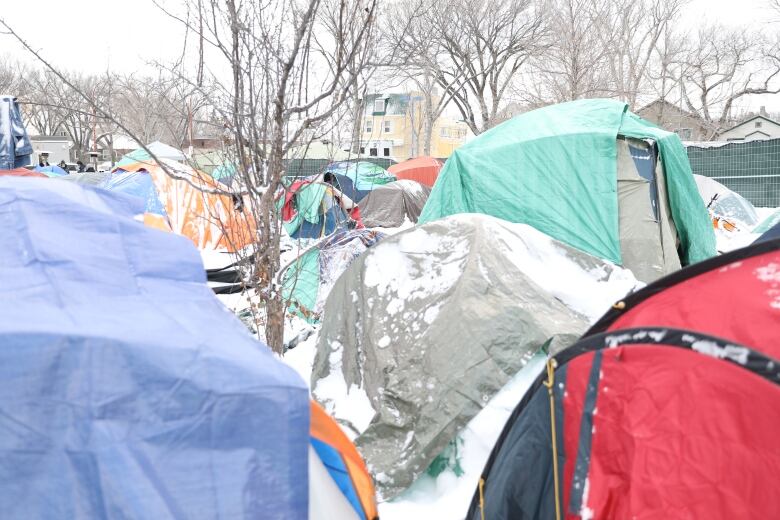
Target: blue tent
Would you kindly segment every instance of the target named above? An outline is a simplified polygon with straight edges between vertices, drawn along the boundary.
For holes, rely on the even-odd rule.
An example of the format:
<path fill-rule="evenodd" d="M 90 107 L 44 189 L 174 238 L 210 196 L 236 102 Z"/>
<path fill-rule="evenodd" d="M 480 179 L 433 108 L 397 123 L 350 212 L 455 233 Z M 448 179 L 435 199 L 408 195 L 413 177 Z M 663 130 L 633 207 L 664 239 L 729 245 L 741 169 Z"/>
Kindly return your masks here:
<path fill-rule="evenodd" d="M 187 238 L 151 229 L 132 219 L 144 206 L 133 198 L 67 183 L 50 184 L 27 178 L 0 178 L 0 292 L 0 441 L 0 501 L 3 518 L 252 518 L 275 519 L 306 518 L 308 514 L 309 399 L 305 382 L 249 335 L 238 319 L 227 313 L 208 288 L 200 256 Z"/>
<path fill-rule="evenodd" d="M 768 241 L 780 238 L 780 222 L 779 222 L 759 236 L 759 238 L 755 240 L 755 243 L 759 243 Z"/>

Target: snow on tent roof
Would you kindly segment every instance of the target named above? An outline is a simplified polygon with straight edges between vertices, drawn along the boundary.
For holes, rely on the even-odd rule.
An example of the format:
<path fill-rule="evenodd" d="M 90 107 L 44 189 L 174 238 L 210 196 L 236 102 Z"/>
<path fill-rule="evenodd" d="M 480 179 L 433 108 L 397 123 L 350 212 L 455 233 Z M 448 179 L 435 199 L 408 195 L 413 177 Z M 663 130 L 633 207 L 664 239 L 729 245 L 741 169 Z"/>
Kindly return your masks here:
<path fill-rule="evenodd" d="M 574 247 L 622 265 L 617 188 L 617 136 L 652 140 L 658 145 L 665 173 L 669 204 L 681 245 L 681 258 L 687 265 L 715 255 L 715 239 L 710 220 L 695 187 L 686 153 L 677 135 L 660 129 L 629 112 L 626 104 L 615 100 L 590 99 L 549 106 L 523 114 L 489 130 L 455 151 L 441 171 L 419 221 L 425 223 L 451 214 L 475 212 L 489 214 L 509 221 L 530 224 L 545 233 Z"/>
<path fill-rule="evenodd" d="M 0 448 L 5 462 L 0 466 L 0 499 L 5 517 L 12 518 L 195 518 L 305 518 L 308 514 L 307 477 L 310 411 L 307 386 L 293 370 L 276 359 L 266 347 L 251 337 L 238 319 L 226 311 L 210 291 L 198 252 L 186 238 L 150 229 L 131 219 L 138 209 L 136 199 L 68 183 L 41 182 L 35 179 L 0 178 L 0 218 L 5 223 L 0 234 L 0 286 L 3 292 L 0 325 Z"/>

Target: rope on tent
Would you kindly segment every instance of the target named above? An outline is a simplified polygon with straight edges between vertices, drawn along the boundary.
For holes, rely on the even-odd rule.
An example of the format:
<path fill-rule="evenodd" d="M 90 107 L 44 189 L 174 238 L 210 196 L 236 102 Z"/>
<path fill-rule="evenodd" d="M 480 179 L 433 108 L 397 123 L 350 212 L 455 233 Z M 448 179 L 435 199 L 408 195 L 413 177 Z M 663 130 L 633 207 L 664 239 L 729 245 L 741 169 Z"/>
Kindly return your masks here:
<path fill-rule="evenodd" d="M 484 486 L 485 482 L 484 477 L 481 477 L 479 481 L 478 487 L 479 491 L 480 505 L 481 520 L 485 520 L 484 505 Z"/>
<path fill-rule="evenodd" d="M 559 489 L 559 474 L 558 465 L 557 442 L 554 407 L 555 407 L 553 390 L 554 384 L 554 372 L 557 365 L 554 358 L 547 359 L 547 372 L 548 378 L 544 383 L 548 390 L 550 408 L 551 430 L 551 435 L 553 462 L 554 486 L 554 495 L 556 515 L 556 520 L 561 520 L 561 513 Z"/>

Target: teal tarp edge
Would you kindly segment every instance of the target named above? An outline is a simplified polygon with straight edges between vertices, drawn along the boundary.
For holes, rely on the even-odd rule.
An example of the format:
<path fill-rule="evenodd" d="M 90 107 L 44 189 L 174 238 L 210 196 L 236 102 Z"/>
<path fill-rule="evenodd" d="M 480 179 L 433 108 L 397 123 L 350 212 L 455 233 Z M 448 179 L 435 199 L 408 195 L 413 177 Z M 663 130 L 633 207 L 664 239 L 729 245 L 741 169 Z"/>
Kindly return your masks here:
<path fill-rule="evenodd" d="M 681 249 L 681 261 L 686 266 L 716 256 L 716 241 L 710 217 L 697 189 L 686 151 L 678 135 L 659 128 L 631 113 L 627 112 L 620 130 L 621 134 L 631 137 L 655 140 L 658 144 L 660 157 L 663 164 L 666 178 L 667 192 L 672 214 L 680 241 Z"/>
<path fill-rule="evenodd" d="M 457 213 L 483 213 L 513 222 L 526 223 L 567 244 L 596 256 L 621 264 L 617 193 L 617 153 L 616 140 L 625 107 L 624 103 L 608 100 L 583 100 L 542 108 L 514 118 L 486 132 L 454 152 L 443 168 L 419 219 L 420 224 Z M 568 200 L 567 206 L 555 204 L 554 200 Z M 585 163 L 589 165 L 588 172 L 580 166 Z M 561 171 L 571 172 L 560 176 Z"/>
<path fill-rule="evenodd" d="M 311 314 L 314 310 L 318 297 L 320 282 L 320 248 L 315 248 L 302 255 L 285 273 L 282 285 L 282 294 L 285 302 L 288 302 L 288 310 L 312 323 L 318 322 Z"/>

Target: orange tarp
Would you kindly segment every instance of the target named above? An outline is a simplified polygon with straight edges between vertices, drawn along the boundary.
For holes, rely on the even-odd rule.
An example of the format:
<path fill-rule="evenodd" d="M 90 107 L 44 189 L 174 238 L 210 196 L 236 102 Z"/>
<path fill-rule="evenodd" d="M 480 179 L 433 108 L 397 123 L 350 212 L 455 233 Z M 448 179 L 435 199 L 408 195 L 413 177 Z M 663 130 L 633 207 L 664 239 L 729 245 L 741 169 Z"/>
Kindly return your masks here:
<path fill-rule="evenodd" d="M 239 250 L 254 241 L 256 225 L 250 212 L 246 208 L 242 211 L 236 210 L 233 198 L 228 194 L 215 193 L 201 190 L 214 190 L 225 191 L 225 187 L 204 173 L 178 163 L 166 162 L 166 166 L 174 175 L 185 179 L 175 178 L 167 174 L 159 165 L 146 162 L 139 162 L 121 166 L 122 170 L 133 172 L 145 170 L 151 175 L 158 196 L 166 211 L 168 218 L 167 224 L 163 217 L 150 214 L 144 215 L 144 222 L 152 227 L 161 228 L 167 227 L 174 232 L 189 237 L 199 250 L 226 250 L 232 252 Z"/>
<path fill-rule="evenodd" d="M 338 451 L 347 469 L 354 488 L 363 508 L 366 518 L 371 519 L 378 518 L 378 514 L 374 486 L 365 464 L 362 458 L 355 447 L 338 425 L 317 402 L 311 401 L 311 412 L 310 433 L 312 437 L 329 445 L 334 449 Z"/>
<path fill-rule="evenodd" d="M 430 187 L 434 184 L 444 163 L 438 159 L 431 157 L 419 157 L 412 159 L 390 166 L 387 170 L 398 179 L 406 179 L 413 180 Z"/>
<path fill-rule="evenodd" d="M 0 175 L 5 176 L 11 176 L 34 177 L 39 177 L 48 178 L 45 174 L 24 168 L 15 168 L 17 169 L 5 170 L 0 169 Z"/>

